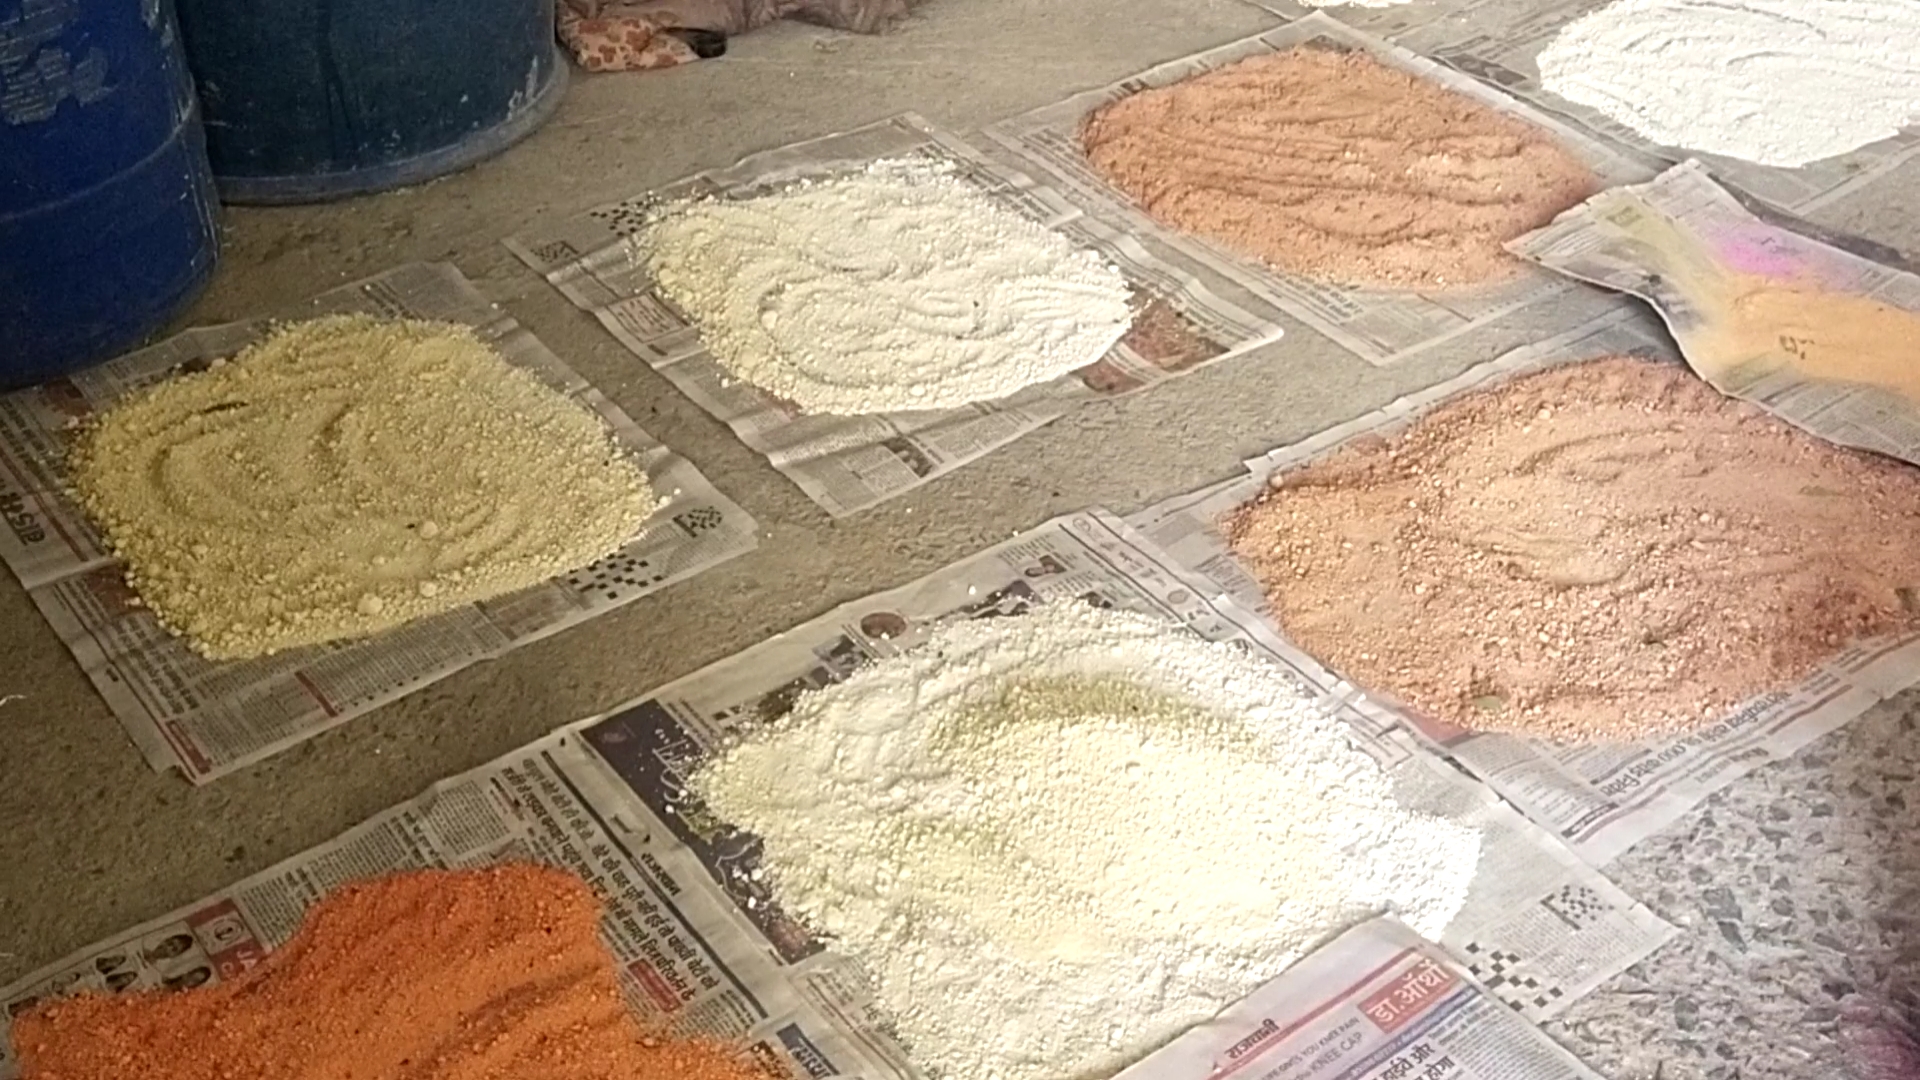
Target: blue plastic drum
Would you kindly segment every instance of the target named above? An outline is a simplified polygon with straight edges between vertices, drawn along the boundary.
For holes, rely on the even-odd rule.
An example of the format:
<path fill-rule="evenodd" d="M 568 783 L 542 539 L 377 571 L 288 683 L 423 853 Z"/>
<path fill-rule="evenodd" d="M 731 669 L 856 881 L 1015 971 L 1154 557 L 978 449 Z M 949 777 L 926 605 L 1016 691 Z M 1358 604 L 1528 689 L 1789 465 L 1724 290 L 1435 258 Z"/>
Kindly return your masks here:
<path fill-rule="evenodd" d="M 216 203 L 194 94 L 171 10 L 163 0 L 0 0 L 0 388 L 26 386 L 96 362 L 139 343 L 169 321 L 195 297 L 212 273 L 217 250 Z"/>
<path fill-rule="evenodd" d="M 177 0 L 189 64 L 201 90 L 212 164 L 222 197 L 231 203 L 296 203 L 321 201 L 419 183 L 474 164 L 527 136 L 553 113 L 564 91 L 568 70 L 554 40 L 554 0 Z"/>

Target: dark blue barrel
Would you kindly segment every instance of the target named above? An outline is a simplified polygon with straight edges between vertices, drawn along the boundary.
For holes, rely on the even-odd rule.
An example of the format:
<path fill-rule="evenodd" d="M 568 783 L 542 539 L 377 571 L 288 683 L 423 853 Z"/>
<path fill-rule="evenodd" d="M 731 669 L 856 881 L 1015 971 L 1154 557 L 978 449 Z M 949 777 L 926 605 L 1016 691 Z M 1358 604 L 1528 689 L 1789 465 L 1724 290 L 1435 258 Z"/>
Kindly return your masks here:
<path fill-rule="evenodd" d="M 189 303 L 211 275 L 216 253 L 216 207 L 195 98 L 170 8 L 164 0 L 0 0 L 0 385 L 9 388 L 35 383 L 99 360 L 139 343 Z"/>
<path fill-rule="evenodd" d="M 417 183 L 475 164 L 529 134 L 552 114 L 564 90 L 567 70 L 554 41 L 553 0 L 178 0 L 188 59 L 201 91 L 213 168 L 223 199 L 240 203 L 315 202 Z"/>

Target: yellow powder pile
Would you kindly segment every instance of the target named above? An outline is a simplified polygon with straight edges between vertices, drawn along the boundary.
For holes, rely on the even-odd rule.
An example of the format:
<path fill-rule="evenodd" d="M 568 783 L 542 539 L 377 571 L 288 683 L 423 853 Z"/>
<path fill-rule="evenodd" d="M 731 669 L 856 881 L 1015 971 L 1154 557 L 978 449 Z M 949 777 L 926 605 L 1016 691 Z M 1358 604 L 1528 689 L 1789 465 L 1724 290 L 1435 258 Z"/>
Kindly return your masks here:
<path fill-rule="evenodd" d="M 127 566 L 128 581 L 161 621 L 209 659 L 237 659 L 364 635 L 537 584 L 618 549 L 634 536 L 657 505 L 646 478 L 597 416 L 504 359 L 465 326 L 345 316 L 284 325 L 225 364 L 169 380 L 108 408 L 81 437 L 69 462 L 76 495 Z"/>
<path fill-rule="evenodd" d="M 645 1033 L 623 1004 L 612 958 L 599 940 L 600 906 L 584 882 L 562 871 L 525 865 L 483 870 L 400 874 L 343 888 L 315 906 L 295 938 L 242 978 L 208 988 L 117 997 L 90 995 L 47 1003 L 17 1018 L 14 1034 L 25 1080 L 403 1080 L 771 1080 L 723 1045 Z"/>

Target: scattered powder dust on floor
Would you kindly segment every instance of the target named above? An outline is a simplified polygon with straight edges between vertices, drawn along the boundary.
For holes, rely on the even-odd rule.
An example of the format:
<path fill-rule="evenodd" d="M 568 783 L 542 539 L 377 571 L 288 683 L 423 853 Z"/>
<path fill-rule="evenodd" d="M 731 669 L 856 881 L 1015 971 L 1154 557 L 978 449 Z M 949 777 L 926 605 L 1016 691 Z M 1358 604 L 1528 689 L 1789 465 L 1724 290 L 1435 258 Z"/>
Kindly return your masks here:
<path fill-rule="evenodd" d="M 662 291 L 696 327 L 709 354 L 731 374 L 809 413 L 847 415 L 953 407 L 1004 397 L 1098 361 L 1126 331 L 1131 317 L 1129 284 L 1095 253 L 1075 249 L 1066 238 L 1000 205 L 949 172 L 924 164 L 880 161 L 860 172 L 797 184 L 789 189 L 745 200 L 700 200 L 667 206 L 637 243 Z"/>
<path fill-rule="evenodd" d="M 1534 126 L 1361 54 L 1301 47 L 1248 59 L 1173 85 L 1135 93 L 1088 116 L 1079 135 L 1089 163 L 1154 219 L 1290 273 L 1335 284 L 1402 288 L 1472 285 L 1507 279 L 1520 267 L 1502 243 L 1541 225 L 1594 192 L 1598 183 L 1587 167 Z"/>
<path fill-rule="evenodd" d="M 1180 625 L 1060 600 L 1022 616 L 944 625 L 917 647 L 859 670 L 843 683 L 801 697 L 787 716 L 753 732 L 696 773 L 691 787 L 714 815 L 762 838 L 766 876 L 776 902 L 864 966 L 914 1060 L 947 1080 L 1066 1080 L 1107 1075 L 1270 979 L 1329 932 L 1390 906 L 1419 931 L 1436 937 L 1460 910 L 1477 865 L 1477 829 L 1408 812 L 1392 800 L 1393 781 L 1278 668 L 1229 643 L 1210 644 Z"/>
<path fill-rule="evenodd" d="M 1298 644 L 1362 687 L 1391 694 L 1432 718 L 1455 725 L 1574 741 L 1634 738 L 1699 726 L 1753 695 L 1791 684 L 1854 638 L 1920 627 L 1920 469 L 1823 443 L 1750 405 L 1724 397 L 1678 365 L 1608 357 L 1531 374 L 1442 405 L 1393 436 L 1359 442 L 1275 479 L 1270 491 L 1225 522 L 1234 552 L 1263 584 L 1281 628 Z"/>
<path fill-rule="evenodd" d="M 227 363 L 166 381 L 109 407 L 80 437 L 69 462 L 75 493 L 127 567 L 128 582 L 163 623 L 209 659 L 237 659 L 367 634 L 537 584 L 616 550 L 633 538 L 657 505 L 645 475 L 595 414 L 510 364 L 465 326 L 341 316 L 283 325 Z"/>
<path fill-rule="evenodd" d="M 110 1076 L 162 1080 L 396 1080 L 767 1080 L 731 1049 L 718 1044 L 648 1034 L 625 1008 L 612 958 L 599 938 L 600 906 L 579 878 L 549 867 L 507 866 L 490 869 L 399 874 L 341 888 L 315 906 L 294 938 L 241 978 L 201 989 L 122 996 L 86 995 L 44 1004 L 18 1018 L 13 1034 L 26 1080 L 101 1080 Z"/>

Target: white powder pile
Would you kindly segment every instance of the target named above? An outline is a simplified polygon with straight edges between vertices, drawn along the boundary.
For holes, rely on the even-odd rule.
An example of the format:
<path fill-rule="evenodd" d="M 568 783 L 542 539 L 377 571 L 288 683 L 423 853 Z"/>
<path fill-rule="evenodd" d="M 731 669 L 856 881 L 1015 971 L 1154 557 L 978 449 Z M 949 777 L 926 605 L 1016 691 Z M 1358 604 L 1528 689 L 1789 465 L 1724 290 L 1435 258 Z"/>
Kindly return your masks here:
<path fill-rule="evenodd" d="M 284 325 L 225 364 L 167 381 L 110 407 L 82 435 L 70 462 L 74 490 L 127 568 L 128 580 L 161 622 L 210 659 L 238 659 L 369 633 L 530 586 L 616 550 L 635 535 L 657 504 L 643 471 L 625 456 L 600 418 L 506 361 L 463 326 L 345 316 Z"/>
<path fill-rule="evenodd" d="M 1477 862 L 1478 832 L 1398 808 L 1387 776 L 1278 669 L 1232 645 L 1207 643 L 1177 624 L 1060 602 L 1021 617 L 947 625 L 919 647 L 799 700 L 790 714 L 713 759 L 693 784 L 713 812 L 764 839 L 764 869 L 779 903 L 864 964 L 915 1059 L 948 1080 L 1065 1080 L 1109 1074 L 1273 976 L 1333 929 L 1389 906 L 1426 934 L 1437 934 L 1460 909 Z"/>
<path fill-rule="evenodd" d="M 742 201 L 704 200 L 670 206 L 655 220 L 639 244 L 662 291 L 695 325 L 708 352 L 733 375 L 808 412 L 845 415 L 958 406 L 1002 397 L 1098 361 L 1127 330 L 1131 317 L 1126 279 L 1091 252 L 1075 250 L 1065 238 L 998 205 L 962 181 L 929 165 L 884 161 L 865 170 Z"/>
<path fill-rule="evenodd" d="M 1568 100 L 1591 107 L 1657 143 L 1790 168 L 1841 154 L 1890 136 L 1920 117 L 1920 0 L 1620 0 L 1565 27 L 1537 59 L 1545 88 Z"/>

